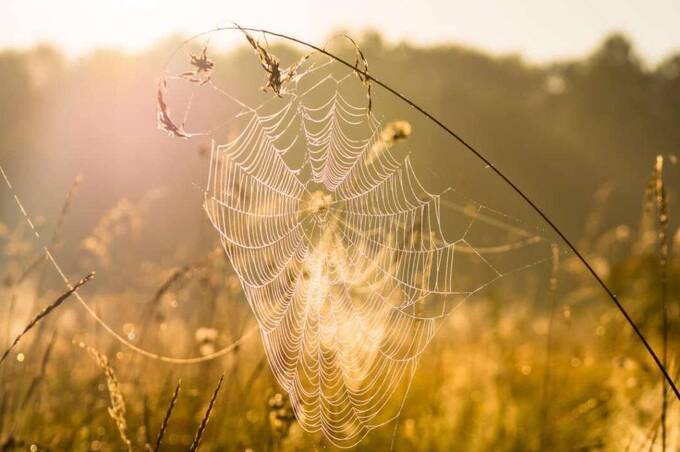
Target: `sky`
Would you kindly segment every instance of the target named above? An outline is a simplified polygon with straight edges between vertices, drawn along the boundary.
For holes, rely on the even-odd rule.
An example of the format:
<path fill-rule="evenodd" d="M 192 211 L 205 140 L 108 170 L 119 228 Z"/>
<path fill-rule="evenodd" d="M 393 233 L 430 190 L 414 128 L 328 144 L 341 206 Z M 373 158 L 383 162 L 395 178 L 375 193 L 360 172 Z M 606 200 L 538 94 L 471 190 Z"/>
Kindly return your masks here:
<path fill-rule="evenodd" d="M 421 44 L 454 42 L 497 54 L 518 53 L 530 61 L 540 62 L 581 56 L 591 51 L 608 32 L 624 32 L 632 39 L 639 54 L 650 64 L 655 64 L 671 53 L 680 51 L 680 0 L 426 0 L 403 2 L 396 0 L 345 0 L 329 2 L 318 0 L 287 0 L 273 1 L 251 0 L 58 0 L 0 0 L 0 47 L 26 48 L 41 43 L 49 43 L 63 49 L 69 56 L 77 57 L 101 45 L 132 51 L 144 49 L 171 33 L 193 34 L 235 21 L 242 25 L 286 33 L 314 43 L 323 43 L 325 37 L 341 28 L 355 34 L 369 28 L 379 30 L 391 42 L 406 40 Z"/>

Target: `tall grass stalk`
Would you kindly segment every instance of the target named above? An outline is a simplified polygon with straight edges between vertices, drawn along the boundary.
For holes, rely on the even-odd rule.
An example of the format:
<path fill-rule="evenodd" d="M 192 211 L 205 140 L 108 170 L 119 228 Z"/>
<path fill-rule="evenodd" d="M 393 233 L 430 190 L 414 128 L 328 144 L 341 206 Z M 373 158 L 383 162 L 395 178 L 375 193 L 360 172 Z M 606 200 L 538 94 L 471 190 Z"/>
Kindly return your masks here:
<path fill-rule="evenodd" d="M 161 444 L 169 423 L 170 418 L 177 402 L 178 397 L 181 389 L 181 379 L 179 379 L 174 391 L 173 395 L 167 409 L 164 417 L 155 443 L 154 452 L 159 452 Z"/>
<path fill-rule="evenodd" d="M 193 441 L 189 448 L 189 452 L 194 452 L 198 450 L 204 432 L 206 428 L 218 394 L 222 385 L 224 378 L 224 374 L 222 374 L 214 391 L 205 414 L 200 424 Z"/>

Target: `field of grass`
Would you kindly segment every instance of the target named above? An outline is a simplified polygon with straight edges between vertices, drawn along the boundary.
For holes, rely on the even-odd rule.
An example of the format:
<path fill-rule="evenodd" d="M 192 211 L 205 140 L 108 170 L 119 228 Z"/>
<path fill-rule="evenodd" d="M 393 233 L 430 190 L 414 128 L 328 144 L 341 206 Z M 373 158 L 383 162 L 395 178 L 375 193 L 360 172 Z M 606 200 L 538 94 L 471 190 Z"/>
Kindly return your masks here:
<path fill-rule="evenodd" d="M 562 254 L 553 263 L 552 275 L 529 275 L 512 287 L 492 288 L 456 308 L 422 358 L 399 421 L 371 432 L 356 450 L 596 450 L 661 450 L 660 434 L 662 391 L 660 374 L 624 322 L 573 257 Z M 171 364 L 140 356 L 111 338 L 72 298 L 51 312 L 23 336 L 0 367 L 0 421 L 2 450 L 143 450 L 153 447 L 179 380 L 181 384 L 162 441 L 161 450 L 186 450 L 195 438 L 219 379 L 225 376 L 201 439 L 201 450 L 318 450 L 331 448 L 320 435 L 305 434 L 296 423 L 285 393 L 274 382 L 257 334 L 249 336 L 225 356 L 199 364 L 183 365 Z M 178 268 L 159 268 L 149 261 L 129 266 L 118 275 L 123 283 L 99 290 L 96 277 L 79 289 L 100 316 L 121 320 L 112 326 L 134 344 L 175 356 L 206 355 L 239 338 L 255 325 L 237 281 L 219 248 Z M 651 198 L 638 231 L 623 225 L 606 231 L 593 230 L 592 238 L 580 245 L 659 351 L 663 332 L 656 219 Z M 6 260 L 0 297 L 3 301 L 0 323 L 4 343 L 8 345 L 38 311 L 63 292 L 50 265 L 36 247 L 29 228 L 17 216 L 17 223 L 0 226 L 0 244 Z M 124 246 L 134 246 L 134 229 L 146 227 L 140 204 L 120 201 L 81 244 L 78 261 L 109 260 L 112 267 L 125 258 Z M 668 267 L 669 371 L 677 377 L 680 256 L 673 254 Z M 666 415 L 668 451 L 680 446 L 680 405 L 670 396 Z M 58 220 L 38 223 L 39 231 L 54 231 L 54 245 L 60 247 Z M 680 233 L 669 236 L 672 247 L 680 247 Z M 68 197 L 64 215 L 68 216 L 68 203 L 78 201 L 75 193 Z"/>
<path fill-rule="evenodd" d="M 288 394 L 276 383 L 257 324 L 225 248 L 197 206 L 184 216 L 182 206 L 197 204 L 185 183 L 181 199 L 162 201 L 165 211 L 177 208 L 174 217 L 159 215 L 153 206 L 165 197 L 162 190 L 151 190 L 139 198 L 120 196 L 92 223 L 90 211 L 74 219 L 81 198 L 89 198 L 86 207 L 114 198 L 115 189 L 74 181 L 56 214 L 38 215 L 31 181 L 21 181 L 23 160 L 15 157 L 14 169 L 22 191 L 4 183 L 0 203 L 0 351 L 6 351 L 0 359 L 0 450 L 106 451 L 131 450 L 276 451 L 336 450 L 322 433 L 306 433 L 298 422 Z M 680 405 L 633 330 L 577 257 L 542 224 L 527 229 L 542 231 L 546 252 L 528 261 L 515 262 L 497 283 L 482 284 L 446 315 L 435 337 L 422 354 L 407 395 L 396 419 L 370 432 L 354 449 L 364 451 L 511 451 L 538 450 L 671 451 L 680 449 Z M 639 194 L 640 203 L 625 213 L 636 221 L 611 225 L 606 213 L 614 189 L 602 178 L 577 247 L 641 330 L 676 383 L 680 373 L 680 233 L 669 209 L 677 193 L 663 184 L 678 184 L 675 157 L 660 157 L 639 173 L 652 174 L 648 186 L 624 187 Z M 271 76 L 279 71 L 264 48 L 251 41 L 267 74 L 266 87 L 278 95 L 284 82 Z M 158 92 L 161 129 L 180 137 L 185 131 L 171 120 L 161 87 Z M 471 175 L 447 153 L 446 169 L 462 182 Z M 145 178 L 143 154 L 138 165 L 111 165 L 111 171 L 139 172 L 135 181 Z M 595 73 L 616 59 L 597 55 L 586 66 Z M 329 208 L 330 201 L 312 198 L 314 215 Z M 419 156 L 421 169 L 438 160 L 431 151 Z M 207 167 L 205 144 L 201 143 L 195 166 Z M 527 85 L 547 74 L 526 68 Z M 387 124 L 396 129 L 412 134 L 409 121 Z M 461 268 L 462 279 L 476 280 L 475 269 Z M 519 67 L 505 60 L 501 66 L 511 74 Z M 158 259 L 155 239 L 162 243 L 162 253 L 171 259 Z M 256 68 L 252 54 L 241 52 L 228 58 L 249 58 Z M 458 214 L 471 217 L 469 205 L 461 205 Z M 15 194 L 28 199 L 26 215 Z M 197 223 L 195 236 L 181 234 Z M 219 61 L 219 70 L 230 67 L 226 58 Z M 499 186 L 479 183 L 490 193 Z M 360 76 L 358 82 L 362 90 L 370 84 Z M 59 274 L 62 268 L 70 281 L 72 288 Z M 184 77 L 207 76 L 197 70 Z M 428 141 L 427 131 L 413 139 Z M 211 110 L 203 117 L 220 116 Z M 158 174 L 177 169 L 170 165 Z"/>

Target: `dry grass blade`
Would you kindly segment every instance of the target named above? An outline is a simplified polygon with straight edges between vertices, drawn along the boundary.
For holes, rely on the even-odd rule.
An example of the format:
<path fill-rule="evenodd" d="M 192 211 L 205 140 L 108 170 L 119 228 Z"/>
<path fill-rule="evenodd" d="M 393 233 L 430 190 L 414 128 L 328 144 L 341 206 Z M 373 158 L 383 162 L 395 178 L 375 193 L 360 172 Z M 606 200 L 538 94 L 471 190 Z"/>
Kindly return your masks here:
<path fill-rule="evenodd" d="M 82 286 L 94 277 L 95 273 L 91 272 L 53 302 L 45 308 L 31 320 L 4 353 L 0 359 L 0 364 L 4 361 L 11 351 L 18 343 L 22 337 L 26 334 L 38 323 L 60 305 Z"/>
<path fill-rule="evenodd" d="M 220 378 L 220 379 L 213 393 L 207 409 L 205 414 L 200 424 L 195 437 L 189 449 L 190 452 L 194 452 L 198 450 L 201 440 L 203 434 L 207 426 L 208 421 L 216 400 L 219 391 L 223 382 L 224 378 L 224 373 Z"/>
<path fill-rule="evenodd" d="M 356 55 L 354 66 L 355 73 L 367 90 L 367 112 L 370 114 L 372 107 L 372 93 L 371 78 L 368 73 L 368 62 L 363 52 L 355 41 L 349 35 L 342 35 L 349 40 L 354 47 Z"/>
<path fill-rule="evenodd" d="M 167 91 L 167 80 L 163 78 L 158 82 L 157 99 L 157 116 L 158 128 L 167 132 L 176 137 L 185 139 L 191 137 L 184 129 L 183 124 L 178 126 L 170 117 L 170 110 L 165 100 L 165 94 Z"/>
<path fill-rule="evenodd" d="M 285 92 L 283 89 L 284 84 L 294 79 L 297 74 L 299 68 L 312 54 L 305 55 L 296 63 L 285 69 L 281 69 L 279 59 L 265 48 L 244 29 L 237 24 L 235 24 L 245 36 L 248 42 L 253 48 L 260 61 L 261 66 L 267 73 L 267 80 L 265 84 L 262 88 L 265 92 L 269 87 L 278 97 L 282 97 Z"/>
<path fill-rule="evenodd" d="M 158 434 L 156 441 L 155 446 L 153 450 L 156 452 L 160 450 L 160 446 L 163 438 L 167 429 L 168 424 L 173 411 L 176 404 L 181 387 L 181 378 L 178 382 L 169 405 L 167 409 Z"/>
<path fill-rule="evenodd" d="M 81 342 L 77 344 L 87 351 L 93 358 L 99 367 L 104 371 L 107 382 L 107 386 L 110 398 L 110 406 L 108 410 L 109 415 L 115 422 L 121 439 L 128 451 L 132 451 L 132 446 L 131 442 L 127 436 L 126 410 L 124 397 L 120 389 L 118 380 L 114 371 L 110 365 L 107 357 L 92 347 Z"/>

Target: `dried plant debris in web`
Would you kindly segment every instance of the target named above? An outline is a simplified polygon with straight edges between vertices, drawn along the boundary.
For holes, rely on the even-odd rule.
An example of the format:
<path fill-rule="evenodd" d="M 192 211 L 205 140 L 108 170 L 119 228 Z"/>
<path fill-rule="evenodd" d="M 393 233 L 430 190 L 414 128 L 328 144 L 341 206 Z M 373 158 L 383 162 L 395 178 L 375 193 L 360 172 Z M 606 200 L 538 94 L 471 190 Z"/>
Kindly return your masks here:
<path fill-rule="evenodd" d="M 214 68 L 214 62 L 207 57 L 207 45 L 205 45 L 199 55 L 190 54 L 190 63 L 194 70 L 185 72 L 178 74 L 178 77 L 193 83 L 197 83 L 203 85 L 210 81 L 212 72 Z"/>
<path fill-rule="evenodd" d="M 267 74 L 266 84 L 262 87 L 263 92 L 271 89 L 278 97 L 282 97 L 285 92 L 283 86 L 294 79 L 298 72 L 299 67 L 310 57 L 310 54 L 303 56 L 299 61 L 285 69 L 281 69 L 279 59 L 257 41 L 244 29 L 240 26 L 236 25 L 242 32 L 245 36 L 248 42 L 253 48 L 260 61 L 260 64 Z"/>
<path fill-rule="evenodd" d="M 163 77 L 159 80 L 157 92 L 157 124 L 159 129 L 167 132 L 169 135 L 185 139 L 196 135 L 187 132 L 184 127 L 184 120 L 181 125 L 171 118 L 170 109 L 166 100 L 166 96 L 168 91 L 167 77 Z M 190 54 L 190 59 L 189 63 L 193 68 L 193 70 L 180 73 L 171 78 L 181 79 L 194 84 L 204 85 L 210 82 L 215 63 L 207 57 L 207 45 L 205 45 L 199 54 Z"/>
<path fill-rule="evenodd" d="M 366 88 L 367 96 L 367 112 L 370 113 L 372 109 L 372 90 L 371 79 L 368 73 L 368 62 L 363 52 L 354 39 L 347 35 L 343 35 L 353 46 L 356 54 L 354 63 L 355 73 L 362 83 Z"/>
<path fill-rule="evenodd" d="M 190 137 L 193 135 L 188 133 L 184 130 L 184 124 L 178 125 L 171 119 L 170 110 L 165 99 L 165 96 L 167 92 L 167 81 L 165 77 L 163 77 L 158 81 L 157 98 L 157 124 L 159 129 L 168 133 L 169 135 L 185 139 Z"/>

